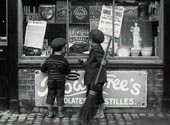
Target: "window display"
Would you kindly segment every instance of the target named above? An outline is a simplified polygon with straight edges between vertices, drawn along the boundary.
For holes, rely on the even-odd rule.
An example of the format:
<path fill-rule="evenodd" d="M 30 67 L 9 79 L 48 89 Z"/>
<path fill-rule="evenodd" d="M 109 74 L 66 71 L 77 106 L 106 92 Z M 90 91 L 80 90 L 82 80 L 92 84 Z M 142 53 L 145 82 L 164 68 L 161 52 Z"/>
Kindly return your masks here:
<path fill-rule="evenodd" d="M 88 47 L 90 46 L 89 43 L 88 35 L 89 33 L 89 27 L 87 26 L 70 26 L 69 31 L 69 36 L 68 47 L 69 45 L 68 49 L 69 55 L 73 55 L 71 56 L 78 54 L 76 55 L 81 54 L 83 54 L 84 52 L 84 55 L 87 50 L 88 52 L 90 48 Z"/>
<path fill-rule="evenodd" d="M 22 48 L 21 53 L 21 57 L 28 57 L 28 58 L 32 56 L 37 57 L 48 57 L 49 53 L 53 51 L 51 49 L 49 46 L 52 39 L 59 37 L 63 37 L 67 39 L 66 58 L 73 57 L 75 59 L 82 58 L 86 58 L 88 53 L 91 48 L 91 42 L 89 39 L 89 34 L 90 30 L 97 28 L 103 31 L 104 33 L 106 29 L 112 39 L 112 44 L 110 47 L 108 56 L 110 60 L 144 60 L 142 61 L 149 60 L 152 62 L 155 60 L 159 60 L 162 55 L 162 50 L 163 44 L 161 43 L 162 37 L 162 28 L 161 24 L 163 23 L 161 15 L 162 12 L 160 8 L 164 2 L 157 0 L 150 1 L 138 0 L 131 2 L 127 1 L 123 1 L 115 0 L 117 1 L 109 0 L 104 1 L 102 0 L 93 1 L 95 0 L 81 0 L 83 1 L 75 0 L 54 0 L 50 2 L 39 0 L 35 3 L 28 0 L 23 2 L 23 10 L 24 14 L 23 25 L 23 42 L 19 43 Z M 41 42 L 44 46 L 41 48 L 32 47 L 30 48 L 26 47 L 24 42 L 27 30 L 26 28 L 30 20 L 37 21 L 45 21 L 47 22 L 45 34 L 44 38 Z M 105 43 L 101 46 L 105 47 L 108 41 L 108 37 L 105 33 Z"/>

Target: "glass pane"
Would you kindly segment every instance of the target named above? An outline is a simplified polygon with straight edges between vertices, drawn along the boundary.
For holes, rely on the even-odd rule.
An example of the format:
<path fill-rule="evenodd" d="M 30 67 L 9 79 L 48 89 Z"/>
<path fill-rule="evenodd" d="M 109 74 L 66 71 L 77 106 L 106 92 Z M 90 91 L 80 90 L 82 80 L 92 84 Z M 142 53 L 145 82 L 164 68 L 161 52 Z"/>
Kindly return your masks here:
<path fill-rule="evenodd" d="M 116 6 L 121 6 L 124 8 L 123 23 L 122 21 L 121 33 L 120 37 L 115 38 L 114 49 L 115 47 L 115 56 L 122 57 L 140 57 L 157 56 L 158 41 L 158 37 L 159 15 L 159 9 L 160 5 L 159 1 L 134 1 L 134 3 L 132 2 L 127 3 L 121 2 L 117 2 Z M 117 14 L 115 10 L 115 17 L 116 15 Z M 116 29 L 116 24 L 115 27 Z"/>
<path fill-rule="evenodd" d="M 89 32 L 93 29 L 98 29 L 102 30 L 105 34 L 105 41 L 101 44 L 105 50 L 108 42 L 110 38 L 114 38 L 114 39 L 109 48 L 109 52 L 108 56 L 120 60 L 124 58 L 136 60 L 137 59 L 145 59 L 145 57 L 152 60 L 153 58 L 148 57 L 158 57 L 161 49 L 160 42 L 160 35 L 159 30 L 161 29 L 160 0 L 154 0 L 150 1 L 142 0 L 127 0 L 129 1 L 121 0 L 56 0 L 48 1 L 44 0 L 39 0 L 35 2 L 31 0 L 22 0 L 23 7 L 21 8 L 23 12 L 23 29 L 23 33 L 22 48 L 21 52 L 23 56 L 34 56 L 45 57 L 49 56 L 52 52 L 50 45 L 51 41 L 55 38 L 60 37 L 66 38 L 68 42 L 66 52 L 67 56 L 73 56 L 77 58 L 81 56 L 84 57 L 88 56 L 88 54 L 91 48 L 91 41 L 89 38 Z M 25 38 L 27 26 L 30 20 L 33 21 L 47 21 L 44 37 L 42 41 L 42 47 L 38 48 L 34 46 L 25 46 Z M 108 31 L 110 36 L 108 37 L 105 29 Z M 107 22 L 102 22 L 105 18 Z M 114 25 L 112 24 L 114 19 Z"/>
<path fill-rule="evenodd" d="M 24 36 L 23 43 L 23 56 L 38 56 L 45 57 L 49 56 L 52 52 L 52 47 L 51 49 L 50 44 L 53 39 L 61 37 L 66 39 L 66 11 L 67 5 L 66 1 L 58 1 L 54 0 L 50 1 L 39 0 L 37 1 L 27 0 L 25 1 L 23 0 L 23 11 L 24 15 L 23 26 L 23 38 Z"/>
<path fill-rule="evenodd" d="M 103 6 L 107 6 L 110 7 L 111 12 L 112 10 L 112 0 L 97 0 L 99 1 L 93 0 L 80 0 L 82 1 L 77 0 L 76 0 L 69 1 L 70 9 L 69 23 L 68 42 L 68 55 L 71 56 L 87 56 L 91 48 L 91 41 L 89 38 L 89 32 L 93 29 L 98 29 L 100 19 L 102 8 Z M 102 45 L 104 48 L 107 41 L 108 43 L 108 38 L 106 36 L 105 40 L 106 41 L 102 43 Z M 112 15 L 111 16 L 112 18 Z"/>

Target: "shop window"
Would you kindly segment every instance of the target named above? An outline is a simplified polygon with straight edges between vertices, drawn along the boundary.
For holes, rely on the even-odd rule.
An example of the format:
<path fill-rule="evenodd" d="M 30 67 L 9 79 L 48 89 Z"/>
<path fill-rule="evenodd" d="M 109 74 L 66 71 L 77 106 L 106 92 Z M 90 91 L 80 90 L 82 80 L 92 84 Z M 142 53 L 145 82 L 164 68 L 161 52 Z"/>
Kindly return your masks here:
<path fill-rule="evenodd" d="M 109 49 L 108 58 L 112 64 L 113 63 L 162 63 L 163 49 L 163 1 L 157 0 L 148 1 L 142 0 L 114 0 L 69 0 L 53 0 L 49 2 L 42 0 L 37 0 L 36 2 L 31 0 L 26 0 L 20 1 L 19 3 L 21 7 L 20 10 L 19 23 L 23 22 L 19 27 L 19 31 L 24 35 L 21 35 L 19 43 L 19 61 L 26 60 L 40 60 L 40 61 L 47 57 L 52 53 L 52 49 L 50 47 L 50 43 L 53 39 L 57 37 L 61 37 L 66 38 L 68 42 L 67 46 L 66 57 L 75 63 L 78 58 L 87 58 L 89 52 L 91 48 L 91 42 L 89 39 L 89 33 L 91 29 L 98 28 L 102 30 L 106 30 L 110 31 L 111 36 L 105 35 L 105 40 L 102 45 L 105 49 L 109 39 L 112 39 L 112 43 Z M 35 33 L 43 27 L 39 28 L 37 24 L 35 27 L 32 27 L 28 24 L 40 22 L 45 21 L 43 28 L 45 28 L 45 32 L 39 33 L 30 38 L 26 35 Z M 109 20 L 109 13 L 111 17 L 111 25 L 101 24 L 101 19 L 104 12 L 107 17 L 102 17 Z M 36 40 L 41 40 L 39 44 L 35 43 Z M 33 32 L 28 32 L 29 28 L 32 28 Z M 28 41 L 31 42 L 32 43 L 27 44 Z M 26 40 L 27 36 L 30 39 Z M 39 38 L 42 36 L 43 40 Z"/>
<path fill-rule="evenodd" d="M 87 1 L 83 0 L 85 1 L 70 1 L 71 5 L 70 10 L 72 12 L 68 13 L 71 14 L 71 18 L 69 22 L 68 46 L 68 56 L 87 56 L 91 48 L 91 42 L 89 39 L 89 32 L 93 29 L 98 29 L 102 8 L 102 6 L 106 6 L 110 8 L 110 18 L 112 18 L 112 12 L 111 14 L 113 2 L 112 0 L 101 1 Z M 103 45 L 107 43 L 103 43 L 102 46 L 105 47 L 105 45 Z M 111 27 L 112 27 L 112 22 L 110 23 Z M 112 39 L 112 34 L 111 37 Z"/>

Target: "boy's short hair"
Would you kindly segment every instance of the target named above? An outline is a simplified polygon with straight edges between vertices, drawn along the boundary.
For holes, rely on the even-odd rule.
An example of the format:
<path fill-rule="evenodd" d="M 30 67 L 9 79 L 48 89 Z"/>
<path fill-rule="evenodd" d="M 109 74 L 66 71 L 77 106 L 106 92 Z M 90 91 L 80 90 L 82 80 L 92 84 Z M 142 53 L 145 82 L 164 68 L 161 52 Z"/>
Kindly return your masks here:
<path fill-rule="evenodd" d="M 65 38 L 57 38 L 53 39 L 50 45 L 53 50 L 54 51 L 58 51 L 62 50 L 62 49 L 67 43 Z"/>
<path fill-rule="evenodd" d="M 89 36 L 93 41 L 94 42 L 98 44 L 102 43 L 104 40 L 104 33 L 101 31 L 97 29 L 92 29 L 90 33 L 89 32 Z"/>

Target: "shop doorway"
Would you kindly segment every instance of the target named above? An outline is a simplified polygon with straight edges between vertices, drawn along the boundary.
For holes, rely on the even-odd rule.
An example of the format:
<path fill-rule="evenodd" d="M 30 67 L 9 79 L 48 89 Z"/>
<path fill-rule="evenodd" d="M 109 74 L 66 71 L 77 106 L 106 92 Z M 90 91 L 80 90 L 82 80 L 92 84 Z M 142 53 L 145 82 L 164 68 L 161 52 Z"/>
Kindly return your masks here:
<path fill-rule="evenodd" d="M 9 98 L 8 94 L 8 90 L 9 90 L 8 86 L 7 71 L 7 67 L 5 65 L 6 61 L 2 61 L 1 59 L 0 64 L 0 110 L 5 110 L 9 109 L 9 100 L 8 96 Z"/>
<path fill-rule="evenodd" d="M 0 3 L 0 110 L 4 110 L 9 109 L 9 100 L 8 95 L 9 91 L 8 93 L 9 88 L 8 87 L 8 70 L 9 72 L 8 67 L 8 51 L 7 47 L 8 49 L 7 38 L 7 24 L 6 26 L 7 22 L 7 18 L 6 14 L 7 10 L 6 12 L 7 8 L 6 6 L 7 4 L 7 0 L 1 0 Z"/>

